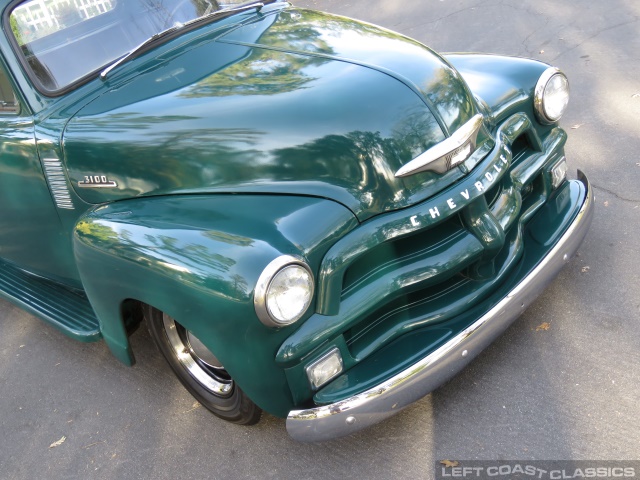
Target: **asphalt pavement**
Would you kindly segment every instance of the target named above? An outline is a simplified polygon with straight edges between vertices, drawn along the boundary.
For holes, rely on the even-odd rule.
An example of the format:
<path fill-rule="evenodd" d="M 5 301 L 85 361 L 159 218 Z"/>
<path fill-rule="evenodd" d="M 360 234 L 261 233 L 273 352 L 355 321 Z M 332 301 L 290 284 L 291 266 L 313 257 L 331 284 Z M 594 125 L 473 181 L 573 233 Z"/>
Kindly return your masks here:
<path fill-rule="evenodd" d="M 256 427 L 228 425 L 198 406 L 170 372 L 143 327 L 131 338 L 138 362 L 133 369 L 120 364 L 102 343 L 82 345 L 8 303 L 0 300 L 0 478 L 201 479 L 432 478 L 435 461 L 482 459 L 607 459 L 640 460 L 640 138 L 640 3 L 636 0 L 402 0 L 298 1 L 297 5 L 362 19 L 407 34 L 441 52 L 472 51 L 531 57 L 560 67 L 571 80 L 572 100 L 562 124 L 570 134 L 566 151 L 571 168 L 585 171 L 595 187 L 597 209 L 592 227 L 578 254 L 554 282 L 511 328 L 457 377 L 396 417 L 348 438 L 316 445 L 298 444 L 287 436 L 284 420 L 268 416 Z M 55 449 L 49 446 L 65 437 Z"/>

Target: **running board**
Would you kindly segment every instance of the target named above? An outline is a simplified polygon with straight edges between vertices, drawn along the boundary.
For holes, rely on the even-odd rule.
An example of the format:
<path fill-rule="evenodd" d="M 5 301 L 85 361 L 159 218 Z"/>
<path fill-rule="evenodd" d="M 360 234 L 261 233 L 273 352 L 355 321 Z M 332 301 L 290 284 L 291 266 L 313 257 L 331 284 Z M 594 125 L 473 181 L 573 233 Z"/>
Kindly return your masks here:
<path fill-rule="evenodd" d="M 102 338 L 98 320 L 88 300 L 84 294 L 74 292 L 53 282 L 29 274 L 7 263 L 0 261 L 0 297 L 4 298 L 57 328 L 70 337 L 85 342 L 97 341 Z"/>

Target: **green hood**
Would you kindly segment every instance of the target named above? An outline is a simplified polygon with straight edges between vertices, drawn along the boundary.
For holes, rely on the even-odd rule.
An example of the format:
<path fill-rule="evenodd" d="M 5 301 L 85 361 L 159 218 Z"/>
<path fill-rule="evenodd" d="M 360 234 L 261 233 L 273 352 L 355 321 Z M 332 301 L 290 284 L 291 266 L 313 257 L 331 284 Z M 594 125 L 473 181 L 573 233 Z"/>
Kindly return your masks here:
<path fill-rule="evenodd" d="M 65 162 L 75 190 L 87 203 L 99 203 L 140 196 L 186 193 L 282 193 L 330 198 L 347 206 L 362 220 L 382 212 L 408 206 L 437 192 L 463 175 L 456 169 L 442 175 L 426 172 L 398 180 L 394 172 L 473 116 L 475 108 L 465 85 L 455 70 L 429 49 L 405 37 L 374 26 L 313 11 L 287 8 L 257 17 L 223 36 L 214 34 L 181 44 L 175 39 L 176 47 L 149 61 L 148 56 L 130 62 L 126 67 L 141 72 L 106 92 L 80 110 L 68 124 L 64 134 Z M 118 186 L 80 188 L 85 176 L 105 177 Z"/>

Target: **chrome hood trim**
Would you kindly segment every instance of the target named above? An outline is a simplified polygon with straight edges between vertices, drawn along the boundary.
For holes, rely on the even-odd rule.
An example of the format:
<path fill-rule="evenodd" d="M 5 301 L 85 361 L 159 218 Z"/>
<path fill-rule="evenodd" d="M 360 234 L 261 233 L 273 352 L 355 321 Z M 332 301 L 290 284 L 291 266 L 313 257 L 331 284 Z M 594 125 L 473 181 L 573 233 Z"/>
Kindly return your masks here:
<path fill-rule="evenodd" d="M 449 137 L 443 141 L 433 146 L 398 170 L 395 174 L 396 177 L 404 177 L 425 171 L 433 171 L 442 174 L 463 162 L 472 154 L 475 149 L 477 136 L 482 124 L 483 118 L 481 114 L 476 114 Z M 471 148 L 465 151 L 468 145 Z"/>

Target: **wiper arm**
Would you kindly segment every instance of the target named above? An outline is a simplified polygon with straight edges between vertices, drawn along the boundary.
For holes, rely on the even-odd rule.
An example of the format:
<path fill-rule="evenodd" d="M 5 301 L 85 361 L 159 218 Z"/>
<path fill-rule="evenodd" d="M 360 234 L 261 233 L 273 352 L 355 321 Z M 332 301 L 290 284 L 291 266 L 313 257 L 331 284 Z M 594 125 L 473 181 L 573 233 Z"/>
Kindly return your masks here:
<path fill-rule="evenodd" d="M 102 71 L 100 74 L 100 79 L 105 80 L 108 74 L 115 68 L 136 56 L 149 45 L 162 38 L 177 31 L 183 25 L 176 25 L 174 26 L 155 34 L 128 52 Z"/>
<path fill-rule="evenodd" d="M 260 2 L 253 3 L 231 8 L 223 9 L 208 13 L 184 23 L 185 24 L 177 24 L 167 29 L 155 34 L 125 54 L 106 68 L 100 74 L 101 80 L 105 80 L 110 72 L 119 66 L 137 56 L 146 49 L 149 45 L 186 27 L 190 27 L 201 23 L 205 23 L 222 14 L 233 13 L 256 8 L 258 12 L 264 7 L 264 3 Z"/>

